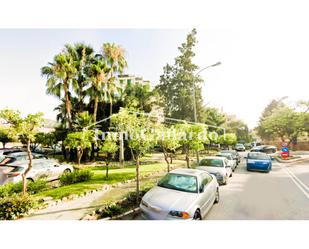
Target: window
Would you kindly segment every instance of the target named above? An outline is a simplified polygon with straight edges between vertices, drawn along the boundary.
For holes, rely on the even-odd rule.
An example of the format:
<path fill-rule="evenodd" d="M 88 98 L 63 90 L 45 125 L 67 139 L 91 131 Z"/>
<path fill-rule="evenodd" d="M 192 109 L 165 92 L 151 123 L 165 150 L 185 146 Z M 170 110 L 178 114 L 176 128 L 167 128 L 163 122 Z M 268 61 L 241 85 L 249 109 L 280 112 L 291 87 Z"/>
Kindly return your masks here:
<path fill-rule="evenodd" d="M 199 165 L 202 166 L 217 167 L 221 167 L 225 166 L 223 164 L 223 160 L 219 159 L 213 159 L 205 158 L 207 159 L 203 159 L 201 160 Z"/>
<path fill-rule="evenodd" d="M 186 192 L 197 193 L 197 178 L 194 176 L 177 174 L 173 173 L 170 173 L 166 175 L 159 181 L 158 186 L 165 188 L 177 190 Z"/>

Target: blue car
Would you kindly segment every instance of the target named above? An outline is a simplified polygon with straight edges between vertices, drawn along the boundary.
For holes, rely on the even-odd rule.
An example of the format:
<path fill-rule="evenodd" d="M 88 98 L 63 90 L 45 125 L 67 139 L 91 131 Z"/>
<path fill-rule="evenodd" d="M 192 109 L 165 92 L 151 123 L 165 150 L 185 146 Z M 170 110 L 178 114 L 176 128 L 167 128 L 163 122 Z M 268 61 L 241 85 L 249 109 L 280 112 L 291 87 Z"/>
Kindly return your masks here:
<path fill-rule="evenodd" d="M 270 156 L 265 153 L 259 152 L 249 152 L 246 158 L 246 166 L 248 171 L 258 171 L 269 172 L 272 168 L 272 163 L 273 157 Z"/>

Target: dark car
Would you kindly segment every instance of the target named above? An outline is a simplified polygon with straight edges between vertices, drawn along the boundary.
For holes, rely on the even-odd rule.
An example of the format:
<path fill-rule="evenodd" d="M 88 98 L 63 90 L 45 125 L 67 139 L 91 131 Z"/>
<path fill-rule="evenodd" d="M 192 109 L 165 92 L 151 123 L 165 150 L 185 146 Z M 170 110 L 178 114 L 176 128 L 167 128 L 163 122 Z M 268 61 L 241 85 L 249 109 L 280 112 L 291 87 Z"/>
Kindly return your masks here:
<path fill-rule="evenodd" d="M 233 157 L 234 160 L 236 160 L 237 166 L 239 164 L 241 160 L 240 156 L 238 152 L 234 150 L 221 150 L 220 153 L 231 153 Z"/>
<path fill-rule="evenodd" d="M 257 146 L 251 149 L 250 151 L 253 152 L 259 152 L 263 153 L 270 154 L 276 153 L 277 149 L 277 147 L 276 146 L 266 145 L 260 145 L 262 146 Z"/>

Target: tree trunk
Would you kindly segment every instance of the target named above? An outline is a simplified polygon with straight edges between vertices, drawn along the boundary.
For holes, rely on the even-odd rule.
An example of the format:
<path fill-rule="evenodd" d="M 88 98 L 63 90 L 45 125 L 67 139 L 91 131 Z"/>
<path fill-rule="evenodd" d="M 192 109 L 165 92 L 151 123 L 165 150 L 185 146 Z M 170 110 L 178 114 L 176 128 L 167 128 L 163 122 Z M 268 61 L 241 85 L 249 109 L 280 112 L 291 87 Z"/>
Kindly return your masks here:
<path fill-rule="evenodd" d="M 137 198 L 136 199 L 137 203 L 139 203 L 139 199 L 140 187 L 140 176 L 139 167 L 140 163 L 139 161 L 139 157 L 137 154 L 136 159 L 136 194 Z"/>
<path fill-rule="evenodd" d="M 26 178 L 29 171 L 31 170 L 32 166 L 32 156 L 30 144 L 30 140 L 28 138 L 27 145 L 27 151 L 28 159 L 29 161 L 28 166 L 24 173 L 22 174 L 23 188 L 23 195 L 25 195 L 27 190 L 27 178 Z"/>
<path fill-rule="evenodd" d="M 97 118 L 97 114 L 98 106 L 99 98 L 97 95 L 95 98 L 94 106 L 93 119 L 94 123 L 95 123 Z"/>
<path fill-rule="evenodd" d="M 106 162 L 106 178 L 108 178 L 109 174 L 109 162 Z"/>
<path fill-rule="evenodd" d="M 119 157 L 120 167 L 123 168 L 124 168 L 124 147 L 123 136 L 122 132 L 119 132 Z"/>
<path fill-rule="evenodd" d="M 70 131 L 72 129 L 72 125 L 71 108 L 71 104 L 69 96 L 68 81 L 68 79 L 65 79 L 63 83 L 65 95 L 65 100 L 67 119 L 69 126 Z"/>
<path fill-rule="evenodd" d="M 167 151 L 163 148 L 163 150 L 164 158 L 167 164 L 167 172 L 170 172 L 170 163 L 168 159 L 168 155 Z"/>
<path fill-rule="evenodd" d="M 187 168 L 190 168 L 189 153 L 189 149 L 187 147 L 186 150 L 186 157 L 185 157 L 187 165 Z"/>
<path fill-rule="evenodd" d="M 77 160 L 78 166 L 80 166 L 81 158 L 83 154 L 83 150 L 81 149 L 77 149 Z"/>
<path fill-rule="evenodd" d="M 111 116 L 113 112 L 113 107 L 112 96 L 109 92 L 110 107 L 110 116 Z"/>

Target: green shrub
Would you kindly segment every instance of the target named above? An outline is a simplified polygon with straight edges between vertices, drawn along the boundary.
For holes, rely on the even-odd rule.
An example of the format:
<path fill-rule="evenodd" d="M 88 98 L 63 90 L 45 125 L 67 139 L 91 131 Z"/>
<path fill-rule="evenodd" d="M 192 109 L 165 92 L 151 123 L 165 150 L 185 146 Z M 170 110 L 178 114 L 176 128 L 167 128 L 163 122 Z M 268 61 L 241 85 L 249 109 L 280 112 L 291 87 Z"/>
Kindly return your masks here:
<path fill-rule="evenodd" d="M 0 198 L 0 220 L 13 220 L 23 216 L 28 213 L 30 209 L 31 209 L 35 206 L 35 202 L 29 195 L 25 195 L 15 194 L 9 197 Z"/>
<path fill-rule="evenodd" d="M 83 182 L 90 180 L 92 178 L 93 174 L 94 173 L 89 170 L 76 170 L 72 172 L 66 172 L 61 175 L 59 179 L 62 186 L 63 185 L 69 185 L 74 183 Z"/>
<path fill-rule="evenodd" d="M 0 187 L 0 198 L 10 196 L 17 193 L 21 193 L 22 191 L 22 182 L 17 182 L 19 183 L 9 183 Z M 32 182 L 28 182 L 27 188 L 27 192 L 30 194 L 35 194 L 41 191 L 48 189 L 48 184 L 47 180 L 43 179 L 39 179 Z"/>

